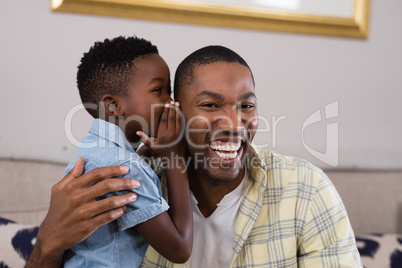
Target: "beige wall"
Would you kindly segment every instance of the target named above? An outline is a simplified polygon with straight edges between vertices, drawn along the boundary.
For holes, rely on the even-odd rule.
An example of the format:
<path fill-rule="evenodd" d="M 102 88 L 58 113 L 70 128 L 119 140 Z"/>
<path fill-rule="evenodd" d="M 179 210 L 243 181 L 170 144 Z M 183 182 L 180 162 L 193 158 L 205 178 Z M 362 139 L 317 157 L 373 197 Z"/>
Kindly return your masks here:
<path fill-rule="evenodd" d="M 64 162 L 68 162 L 75 150 L 64 133 L 64 121 L 69 111 L 80 102 L 75 83 L 76 67 L 82 54 L 95 41 L 110 37 L 135 34 L 157 43 L 161 54 L 169 64 L 173 74 L 177 65 L 187 54 L 205 45 L 218 44 L 228 46 L 244 57 L 253 70 L 256 80 L 256 88 L 259 99 L 259 114 L 266 117 L 271 126 L 271 132 L 258 134 L 255 142 L 260 145 L 269 144 L 269 148 L 282 153 L 297 155 L 325 168 L 330 167 L 309 153 L 303 143 L 301 132 L 303 123 L 312 113 L 338 100 L 338 117 L 327 122 L 338 124 L 339 158 L 338 168 L 402 168 L 402 110 L 401 106 L 402 92 L 402 2 L 394 0 L 372 0 L 369 40 L 362 40 L 208 27 L 83 15 L 51 13 L 49 1 L 35 0 L 0 1 L 0 74 L 1 104 L 0 157 L 34 158 Z M 313 149 L 324 153 L 326 140 L 326 128 L 325 121 L 306 127 L 304 142 Z M 73 117 L 73 133 L 78 138 L 82 137 L 90 126 L 91 118 L 82 111 Z M 276 139 L 273 133 L 273 118 L 286 118 L 277 124 Z"/>

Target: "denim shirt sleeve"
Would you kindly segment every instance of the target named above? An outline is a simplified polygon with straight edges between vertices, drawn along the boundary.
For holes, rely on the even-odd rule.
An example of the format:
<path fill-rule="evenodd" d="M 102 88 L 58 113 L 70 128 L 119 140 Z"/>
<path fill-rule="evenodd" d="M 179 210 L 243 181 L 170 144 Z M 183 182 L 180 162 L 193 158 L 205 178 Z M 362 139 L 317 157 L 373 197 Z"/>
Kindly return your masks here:
<path fill-rule="evenodd" d="M 138 197 L 135 201 L 126 205 L 127 207 L 126 212 L 121 217 L 117 219 L 118 230 L 121 231 L 134 226 L 140 223 L 142 223 L 156 216 L 169 209 L 168 204 L 162 196 L 162 193 L 159 179 L 150 167 L 139 157 L 121 164 L 129 167 L 129 172 L 122 177 L 135 179 L 140 182 L 140 187 L 131 190 L 136 193 Z M 120 192 L 106 194 L 106 196 L 119 195 L 127 193 L 129 191 L 118 191 Z"/>

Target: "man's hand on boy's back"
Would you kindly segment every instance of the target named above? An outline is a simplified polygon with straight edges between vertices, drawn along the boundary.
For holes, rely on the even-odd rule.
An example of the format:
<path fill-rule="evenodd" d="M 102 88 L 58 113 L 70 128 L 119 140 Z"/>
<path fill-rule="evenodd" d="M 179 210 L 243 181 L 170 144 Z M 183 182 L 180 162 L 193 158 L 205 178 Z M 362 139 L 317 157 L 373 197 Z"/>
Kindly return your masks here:
<path fill-rule="evenodd" d="M 51 200 L 49 210 L 45 218 L 40 227 L 35 247 L 25 267 L 60 267 L 61 262 L 64 251 L 87 238 L 91 234 L 99 227 L 116 219 L 124 213 L 126 204 L 134 201 L 138 197 L 133 193 L 111 197 L 98 201 L 94 199 L 106 193 L 117 191 L 133 189 L 139 187 L 139 183 L 133 179 L 123 178 L 111 178 L 125 174 L 129 171 L 127 167 L 115 166 L 97 168 L 83 175 L 84 164 L 84 159 L 80 157 L 77 160 L 75 167 L 59 182 L 52 187 Z"/>
<path fill-rule="evenodd" d="M 178 102 L 171 101 L 170 103 L 166 103 L 162 114 L 160 120 L 156 137 L 156 139 L 150 138 L 148 135 L 141 131 L 136 132 L 141 138 L 144 143 L 155 155 L 160 157 L 167 158 L 178 156 L 184 156 L 186 151 L 186 144 L 184 141 L 183 136 L 181 117 L 181 113 Z"/>

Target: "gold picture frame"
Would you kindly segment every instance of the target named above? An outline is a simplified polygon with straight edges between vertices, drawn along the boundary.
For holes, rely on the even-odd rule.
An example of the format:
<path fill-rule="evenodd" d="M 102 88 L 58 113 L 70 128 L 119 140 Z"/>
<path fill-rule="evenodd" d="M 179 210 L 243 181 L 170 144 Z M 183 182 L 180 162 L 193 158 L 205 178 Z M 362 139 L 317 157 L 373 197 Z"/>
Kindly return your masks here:
<path fill-rule="evenodd" d="M 354 11 L 352 17 L 333 17 L 317 15 L 301 14 L 277 10 L 271 10 L 260 8 L 245 8 L 226 6 L 219 6 L 201 2 L 196 3 L 162 0 L 51 0 L 51 7 L 54 11 L 79 13 L 151 20 L 214 26 L 273 31 L 321 35 L 359 38 L 366 39 L 368 34 L 368 25 L 370 4 L 370 0 L 354 0 Z"/>

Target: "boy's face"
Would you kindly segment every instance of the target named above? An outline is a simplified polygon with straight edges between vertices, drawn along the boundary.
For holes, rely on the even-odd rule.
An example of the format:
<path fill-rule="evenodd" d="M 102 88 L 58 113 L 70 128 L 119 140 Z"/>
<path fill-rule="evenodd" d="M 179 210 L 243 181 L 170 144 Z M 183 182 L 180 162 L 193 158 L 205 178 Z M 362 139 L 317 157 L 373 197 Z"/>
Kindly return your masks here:
<path fill-rule="evenodd" d="M 158 54 L 148 54 L 134 61 L 135 76 L 132 77 L 128 90 L 128 96 L 124 98 L 125 104 L 125 112 L 124 116 L 127 124 L 124 130 L 127 138 L 130 142 L 138 142 L 138 137 L 135 132 L 140 130 L 146 133 L 147 135 L 155 137 L 158 128 L 159 120 L 163 110 L 163 105 L 167 102 L 171 100 L 170 75 L 169 68 L 163 59 Z"/>
<path fill-rule="evenodd" d="M 182 90 L 183 94 L 179 99 L 186 122 L 187 142 L 190 155 L 198 166 L 197 172 L 203 173 L 201 177 L 213 182 L 228 182 L 240 177 L 241 163 L 246 154 L 249 145 L 253 138 L 258 125 L 257 114 L 257 101 L 254 91 L 253 79 L 248 68 L 237 63 L 218 62 L 199 66 L 194 68 L 194 80 L 192 84 L 184 86 Z"/>

